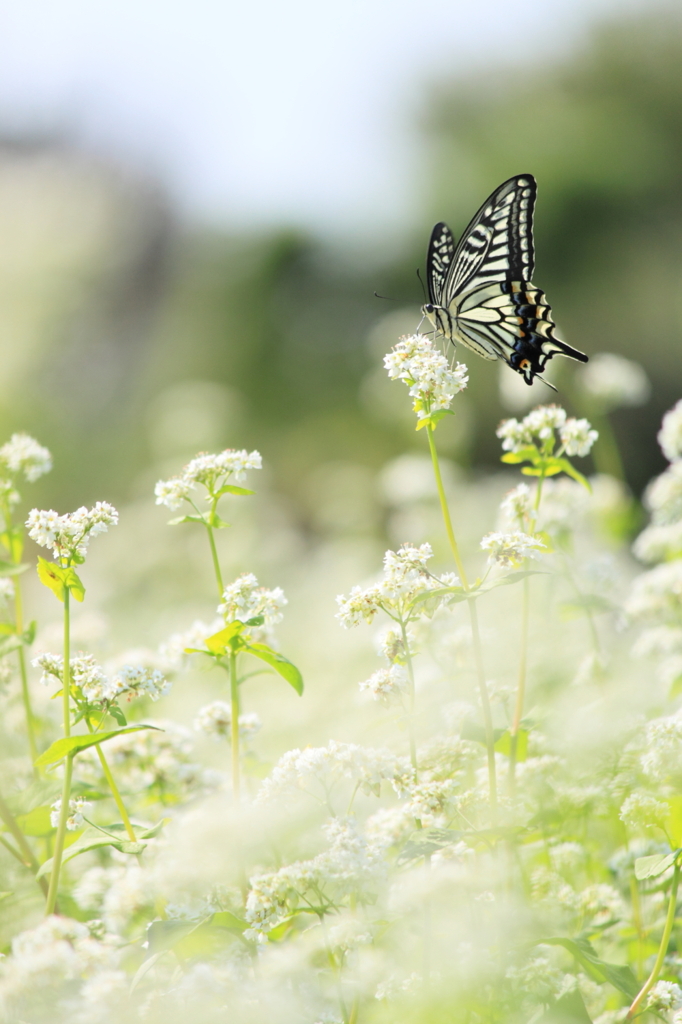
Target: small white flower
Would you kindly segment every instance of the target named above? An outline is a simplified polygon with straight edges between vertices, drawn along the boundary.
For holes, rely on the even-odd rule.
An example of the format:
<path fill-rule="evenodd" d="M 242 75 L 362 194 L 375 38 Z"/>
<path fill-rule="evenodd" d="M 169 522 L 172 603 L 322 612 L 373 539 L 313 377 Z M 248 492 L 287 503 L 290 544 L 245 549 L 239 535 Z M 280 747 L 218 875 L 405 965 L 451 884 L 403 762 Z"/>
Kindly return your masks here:
<path fill-rule="evenodd" d="M 651 795 L 640 792 L 635 792 L 626 798 L 620 809 L 619 816 L 626 826 L 635 831 L 655 827 L 664 828 L 669 812 L 668 806 Z"/>
<path fill-rule="evenodd" d="M 586 457 L 599 436 L 597 431 L 593 429 L 587 419 L 581 419 L 569 418 L 560 430 L 561 441 L 568 455 L 573 456 Z"/>
<path fill-rule="evenodd" d="M 668 560 L 682 556 L 682 520 L 675 523 L 660 525 L 653 524 L 644 529 L 632 546 L 633 553 L 640 561 L 652 563 Z"/>
<path fill-rule="evenodd" d="M 253 573 L 243 573 L 231 584 L 226 587 L 223 593 L 223 601 L 217 610 L 227 622 L 244 621 L 257 617 L 264 617 L 264 626 L 269 627 L 282 621 L 283 616 L 282 610 L 288 602 L 281 588 L 268 589 L 258 586 L 258 580 Z"/>
<path fill-rule="evenodd" d="M 187 499 L 193 487 L 193 483 L 181 477 L 176 477 L 166 481 L 161 480 L 156 483 L 154 491 L 157 505 L 166 505 L 170 510 L 175 510 L 180 507 L 183 501 Z"/>
<path fill-rule="evenodd" d="M 71 831 L 77 830 L 83 826 L 84 822 L 84 811 L 92 805 L 82 797 L 77 797 L 69 800 L 69 808 L 70 814 L 66 822 L 66 828 Z M 62 802 L 61 798 L 51 805 L 51 813 L 50 817 L 52 828 L 58 828 L 61 813 Z"/>
<path fill-rule="evenodd" d="M 391 379 L 402 379 L 410 388 L 409 393 L 420 406 L 418 410 L 418 419 L 425 419 L 432 413 L 439 410 L 448 409 L 455 395 L 464 389 L 468 382 L 468 371 L 465 365 L 459 363 L 452 369 L 444 355 L 434 347 L 433 342 L 426 335 L 404 336 L 390 353 L 384 357 L 384 365 Z"/>
<path fill-rule="evenodd" d="M 503 443 L 502 447 L 504 451 L 516 452 L 531 445 L 539 444 L 543 448 L 549 440 L 554 437 L 554 431 L 563 429 L 566 419 L 565 409 L 555 405 L 540 406 L 533 410 L 521 421 L 514 418 L 503 421 L 499 426 L 496 433 Z"/>
<path fill-rule="evenodd" d="M 35 439 L 24 433 L 15 433 L 6 444 L 0 447 L 0 460 L 10 472 L 15 473 L 22 472 L 27 482 L 33 482 L 52 469 L 52 458 L 48 449 L 40 445 Z"/>
<path fill-rule="evenodd" d="M 547 546 L 540 540 L 523 532 L 504 533 L 494 532 L 485 536 L 480 543 L 481 549 L 488 552 L 489 561 L 505 568 L 517 568 L 528 558 L 538 558 L 540 553 Z"/>
<path fill-rule="evenodd" d="M 612 353 L 599 353 L 591 356 L 589 364 L 580 370 L 578 378 L 582 387 L 587 394 L 596 399 L 607 409 L 613 409 L 624 406 L 633 407 L 642 405 L 649 399 L 651 392 L 651 385 L 643 368 L 638 363 Z"/>
<path fill-rule="evenodd" d="M 672 463 L 678 460 L 682 455 L 682 399 L 675 406 L 664 415 L 661 428 L 657 436 L 659 444 L 666 458 Z"/>
<path fill-rule="evenodd" d="M 34 658 L 31 662 L 32 666 L 42 670 L 42 675 L 40 679 L 40 683 L 45 686 L 52 685 L 56 683 L 62 684 L 63 678 L 63 661 L 62 656 L 45 653 Z"/>
<path fill-rule="evenodd" d="M 360 690 L 369 693 L 374 700 L 379 700 L 387 704 L 400 698 L 401 694 L 407 690 L 408 684 L 408 674 L 405 666 L 396 663 L 387 668 L 378 669 L 369 679 L 359 684 Z"/>
<path fill-rule="evenodd" d="M 118 695 L 125 695 L 129 701 L 134 697 L 143 696 L 149 697 L 152 701 L 156 701 L 162 696 L 168 693 L 171 688 L 171 684 L 159 670 L 146 666 L 125 665 L 118 671 L 113 681 Z"/>
<path fill-rule="evenodd" d="M 532 499 L 530 487 L 526 483 L 521 483 L 506 494 L 500 506 L 500 511 L 504 519 L 515 525 L 521 525 L 532 515 Z"/>
<path fill-rule="evenodd" d="M 194 721 L 194 727 L 196 731 L 204 732 L 215 739 L 230 738 L 231 732 L 232 715 L 230 705 L 222 701 L 216 701 L 201 708 Z M 246 713 L 239 716 L 239 732 L 241 737 L 251 737 L 263 726 L 257 713 Z"/>
<path fill-rule="evenodd" d="M 661 1012 L 677 1009 L 682 1005 L 682 990 L 676 983 L 665 981 L 658 981 L 652 988 L 649 994 L 647 1002 L 647 1008 Z"/>
<path fill-rule="evenodd" d="M 69 560 L 76 556 L 84 558 L 91 537 L 107 532 L 108 528 L 118 523 L 118 511 L 107 502 L 97 502 L 91 510 L 84 506 L 71 513 L 60 516 L 53 510 L 31 510 L 26 523 L 30 537 L 40 546 L 52 548 L 55 558 Z"/>

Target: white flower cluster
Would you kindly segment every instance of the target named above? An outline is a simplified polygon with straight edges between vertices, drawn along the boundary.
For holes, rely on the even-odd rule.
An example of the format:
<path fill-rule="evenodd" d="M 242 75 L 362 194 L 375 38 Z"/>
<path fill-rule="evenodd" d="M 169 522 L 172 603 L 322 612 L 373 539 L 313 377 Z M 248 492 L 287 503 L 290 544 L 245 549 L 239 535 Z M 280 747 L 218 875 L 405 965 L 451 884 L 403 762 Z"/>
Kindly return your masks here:
<path fill-rule="evenodd" d="M 171 685 L 160 671 L 144 666 L 125 665 L 112 677 L 107 676 L 101 666 L 91 655 L 79 654 L 70 660 L 71 683 L 80 689 L 85 699 L 91 703 L 111 702 L 124 695 L 129 701 L 136 697 L 146 696 L 155 701 L 170 690 Z M 44 685 L 63 684 L 63 657 L 45 652 L 32 660 L 32 665 L 43 670 L 40 682 Z"/>
<path fill-rule="evenodd" d="M 433 412 L 448 409 L 455 395 L 464 389 L 468 382 L 468 371 L 466 365 L 458 363 L 452 369 L 443 354 L 435 348 L 433 342 L 425 335 L 418 334 L 403 337 L 390 353 L 384 357 L 384 365 L 391 379 L 402 379 L 409 387 L 409 393 L 418 405 L 418 419 L 425 419 Z"/>
<path fill-rule="evenodd" d="M 125 934 L 135 922 L 136 915 L 143 909 L 153 910 L 154 902 L 157 897 L 154 872 L 146 871 L 137 862 L 130 863 L 131 858 L 126 865 L 113 865 L 109 867 L 92 867 L 83 874 L 78 881 L 74 890 L 74 899 L 81 909 L 100 914 L 107 931 L 117 934 Z"/>
<path fill-rule="evenodd" d="M 53 510 L 32 509 L 26 522 L 29 535 L 38 545 L 52 549 L 55 558 L 69 560 L 76 556 L 84 558 L 91 538 L 107 531 L 109 527 L 118 524 L 118 513 L 114 507 L 106 502 L 97 502 L 91 510 L 83 506 L 74 512 L 60 516 Z"/>
<path fill-rule="evenodd" d="M 519 568 L 527 558 L 539 558 L 541 551 L 547 547 L 541 540 L 523 532 L 516 531 L 511 533 L 493 532 L 483 537 L 480 543 L 481 549 L 488 552 L 489 561 L 503 568 Z"/>
<path fill-rule="evenodd" d="M 667 561 L 682 556 L 682 400 L 663 417 L 663 423 L 658 439 L 664 453 L 672 464 L 648 485 L 643 501 L 651 514 L 651 522 L 639 536 L 633 546 L 633 553 L 641 560 L 647 562 Z"/>
<path fill-rule="evenodd" d="M 589 364 L 581 368 L 577 376 L 582 389 L 592 398 L 597 400 L 605 411 L 621 407 L 633 407 L 642 405 L 649 399 L 651 392 L 651 385 L 645 372 L 641 365 L 633 361 L 612 353 L 599 353 L 591 355 Z"/>
<path fill-rule="evenodd" d="M 0 471 L 4 469 L 12 474 L 22 473 L 28 482 L 33 482 L 52 469 L 52 457 L 48 449 L 40 445 L 35 439 L 24 433 L 15 433 L 0 449 Z"/>
<path fill-rule="evenodd" d="M 677 402 L 675 406 L 664 415 L 660 431 L 657 436 L 658 442 L 666 458 L 672 463 L 682 458 L 682 399 Z"/>
<path fill-rule="evenodd" d="M 651 795 L 640 791 L 636 791 L 630 794 L 623 803 L 620 809 L 619 816 L 626 826 L 635 832 L 639 832 L 653 827 L 664 828 L 669 812 L 668 806 Z"/>
<path fill-rule="evenodd" d="M 673 982 L 663 981 L 658 981 L 652 988 L 649 994 L 646 1005 L 647 1009 L 660 1013 L 665 1013 L 669 1011 L 678 1009 L 682 1007 L 682 990 L 679 985 Z"/>
<path fill-rule="evenodd" d="M 355 744 L 342 743 L 332 740 L 324 747 L 290 750 L 282 757 L 261 785 L 256 798 L 257 804 L 271 804 L 301 792 L 312 792 L 308 787 L 318 785 L 328 792 L 335 783 L 343 779 L 358 782 L 366 793 L 377 793 L 382 781 L 389 782 L 397 793 L 403 793 L 412 780 L 413 772 L 407 760 L 396 756 L 390 750 L 365 747 Z"/>
<path fill-rule="evenodd" d="M 84 823 L 84 810 L 92 805 L 82 797 L 76 797 L 69 800 L 69 816 L 66 822 L 66 828 L 71 831 L 75 831 L 83 827 Z M 51 805 L 50 823 L 53 828 L 58 828 L 61 812 L 62 802 L 61 798 Z"/>
<path fill-rule="evenodd" d="M 359 683 L 360 690 L 369 693 L 373 699 L 388 704 L 400 699 L 403 693 L 407 691 L 409 681 L 406 667 L 398 662 L 391 665 L 377 670 L 366 680 Z"/>
<path fill-rule="evenodd" d="M 155 487 L 156 504 L 166 506 L 172 510 L 179 508 L 184 500 L 188 499 L 191 492 L 197 484 L 203 484 L 207 489 L 209 497 L 215 497 L 219 490 L 232 475 L 236 481 L 241 481 L 245 478 L 247 469 L 262 469 L 262 460 L 258 451 L 235 450 L 227 449 L 217 454 L 199 454 L 186 465 L 178 476 L 166 481 L 158 481 Z"/>
<path fill-rule="evenodd" d="M 244 573 L 224 589 L 222 602 L 217 609 L 218 613 L 223 616 L 226 622 L 243 621 L 262 616 L 266 627 L 272 626 L 282 621 L 283 615 L 282 609 L 288 603 L 281 588 L 268 589 L 259 586 L 256 576 L 251 573 Z"/>
<path fill-rule="evenodd" d="M 408 544 L 403 545 L 398 552 L 387 551 L 384 558 L 384 577 L 380 582 L 367 588 L 354 587 L 348 597 L 340 595 L 336 598 L 339 609 L 337 617 L 345 628 L 349 628 L 363 621 L 371 623 L 379 610 L 386 610 L 401 617 L 411 614 L 414 601 L 421 594 L 446 587 L 459 586 L 459 578 L 454 574 L 448 573 L 438 578 L 432 577 L 425 564 L 434 556 L 431 547 L 427 542 L 419 547 Z M 443 595 L 442 602 L 447 603 L 448 595 Z"/>
<path fill-rule="evenodd" d="M 194 721 L 194 727 L 196 731 L 203 732 L 217 740 L 224 737 L 229 739 L 232 720 L 231 708 L 229 704 L 223 701 L 216 701 L 200 709 Z M 239 732 L 241 737 L 248 738 L 258 732 L 262 725 L 259 716 L 255 713 L 245 713 L 239 715 Z"/>
<path fill-rule="evenodd" d="M 556 443 L 555 431 L 559 438 L 561 449 L 569 456 L 586 456 L 598 438 L 598 432 L 594 430 L 586 419 L 568 418 L 564 409 L 555 405 L 537 407 L 520 421 L 514 418 L 503 421 L 497 429 L 497 435 L 502 441 L 503 451 L 516 452 L 531 446 L 537 446 L 546 453 L 551 454 Z"/>
<path fill-rule="evenodd" d="M 386 871 L 381 852 L 360 835 L 353 819 L 333 819 L 324 829 L 330 847 L 311 860 L 293 863 L 271 873 L 262 874 L 251 879 L 245 915 L 254 932 L 268 932 L 287 916 L 305 894 L 312 893 L 318 898 L 320 891 L 337 899 L 349 893 L 357 893 L 377 886 Z"/>

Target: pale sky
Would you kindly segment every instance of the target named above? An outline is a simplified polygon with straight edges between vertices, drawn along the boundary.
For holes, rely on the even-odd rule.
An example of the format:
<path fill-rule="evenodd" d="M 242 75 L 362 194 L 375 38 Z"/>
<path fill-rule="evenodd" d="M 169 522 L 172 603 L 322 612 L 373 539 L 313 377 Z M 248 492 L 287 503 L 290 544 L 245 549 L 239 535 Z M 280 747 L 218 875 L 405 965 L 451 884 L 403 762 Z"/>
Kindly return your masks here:
<path fill-rule="evenodd" d="M 319 0 L 0 0 L 0 131 L 64 125 L 79 141 L 159 175 L 186 217 L 242 227 L 284 223 L 343 233 L 362 227 L 403 225 L 418 205 L 421 160 L 411 120 L 419 108 L 424 83 L 455 71 L 481 77 L 497 61 L 534 64 L 575 46 L 593 17 L 647 7 L 647 0 L 346 0 L 334 4 Z"/>

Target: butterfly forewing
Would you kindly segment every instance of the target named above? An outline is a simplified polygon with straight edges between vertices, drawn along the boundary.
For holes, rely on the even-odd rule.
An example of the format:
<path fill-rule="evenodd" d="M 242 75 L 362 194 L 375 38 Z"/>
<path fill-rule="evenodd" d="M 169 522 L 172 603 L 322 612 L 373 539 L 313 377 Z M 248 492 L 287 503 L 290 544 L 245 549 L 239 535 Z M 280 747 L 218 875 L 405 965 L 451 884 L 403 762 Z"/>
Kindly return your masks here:
<path fill-rule="evenodd" d="M 534 178 L 529 175 L 521 175 L 510 179 L 501 185 L 480 208 L 461 237 L 451 262 L 442 297 L 444 305 L 449 306 L 454 298 L 462 292 L 493 281 L 530 280 L 534 265 L 534 254 L 532 233 L 533 213 L 537 189 Z"/>
<path fill-rule="evenodd" d="M 427 284 L 430 302 L 435 305 L 442 305 L 446 279 L 451 267 L 455 251 L 455 241 L 451 231 L 446 224 L 440 222 L 434 227 L 431 237 L 427 257 Z"/>

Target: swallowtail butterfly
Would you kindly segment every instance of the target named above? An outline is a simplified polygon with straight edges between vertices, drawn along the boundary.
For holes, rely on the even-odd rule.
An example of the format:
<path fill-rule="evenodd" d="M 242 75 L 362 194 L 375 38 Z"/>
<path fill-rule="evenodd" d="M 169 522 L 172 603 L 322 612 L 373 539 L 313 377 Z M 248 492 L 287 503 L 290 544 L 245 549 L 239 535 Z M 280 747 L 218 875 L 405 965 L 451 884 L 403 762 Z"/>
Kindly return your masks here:
<path fill-rule="evenodd" d="M 589 357 L 557 338 L 550 307 L 543 292 L 530 282 L 534 266 L 532 225 L 537 186 L 533 175 L 517 175 L 504 182 L 491 194 L 470 222 L 457 244 L 448 226 L 441 222 L 433 228 L 427 255 L 427 284 L 429 301 L 421 309 L 436 331 L 454 343 L 460 342 L 487 360 L 503 359 L 530 385 L 554 355 L 558 353 L 586 363 Z"/>

